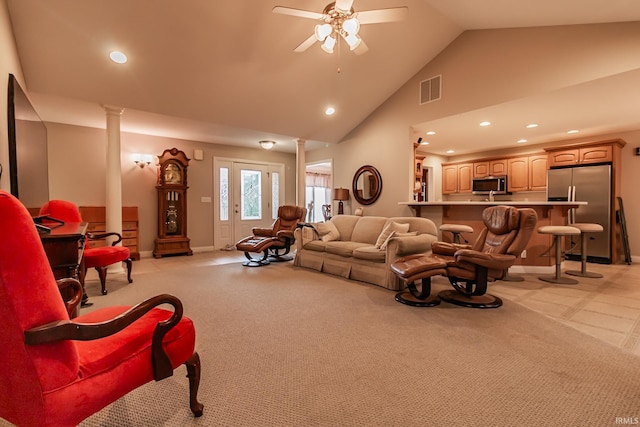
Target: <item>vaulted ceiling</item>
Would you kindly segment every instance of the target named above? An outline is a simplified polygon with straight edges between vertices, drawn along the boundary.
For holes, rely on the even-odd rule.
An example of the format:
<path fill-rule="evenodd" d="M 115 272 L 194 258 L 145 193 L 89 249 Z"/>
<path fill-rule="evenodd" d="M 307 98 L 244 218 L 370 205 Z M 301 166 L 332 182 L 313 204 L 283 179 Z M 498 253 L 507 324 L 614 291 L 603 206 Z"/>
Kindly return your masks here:
<path fill-rule="evenodd" d="M 271 13 L 274 5 L 321 12 L 329 0 L 122 0 L 96 1 L 68 0 L 7 0 L 26 85 L 33 103 L 43 120 L 103 128 L 106 120 L 101 105 L 123 106 L 122 129 L 126 131 L 258 148 L 257 140 L 276 139 L 278 150 L 295 151 L 295 139 L 306 138 L 308 150 L 338 142 L 465 30 L 605 22 L 640 21 L 640 3 L 635 0 L 539 0 L 533 3 L 502 0 L 354 0 L 353 8 L 358 11 L 404 6 L 410 8 L 407 20 L 362 26 L 360 33 L 370 50 L 362 55 L 354 55 L 344 44 L 331 56 L 322 51 L 317 44 L 300 54 L 292 50 L 308 37 L 316 24 L 313 20 Z M 631 116 L 627 105 L 623 114 L 610 105 L 605 120 L 617 119 L 619 128 L 640 127 L 640 115 Z M 107 57 L 111 50 L 125 51 L 130 61 L 124 65 L 115 64 Z M 579 94 L 568 89 L 559 95 L 564 112 Z M 456 138 L 464 139 L 463 131 L 455 117 L 443 119 L 442 124 L 457 130 Z M 531 105 L 494 106 L 496 114 L 506 114 Z M 331 104 L 338 112 L 327 118 L 323 110 Z M 558 101 L 540 98 L 531 100 L 544 104 Z"/>

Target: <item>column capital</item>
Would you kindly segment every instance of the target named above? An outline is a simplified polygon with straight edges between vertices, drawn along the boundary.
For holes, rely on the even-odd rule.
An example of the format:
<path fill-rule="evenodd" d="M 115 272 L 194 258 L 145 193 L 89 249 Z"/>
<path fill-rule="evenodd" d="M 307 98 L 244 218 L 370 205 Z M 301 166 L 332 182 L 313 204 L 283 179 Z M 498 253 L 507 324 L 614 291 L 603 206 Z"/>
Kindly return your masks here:
<path fill-rule="evenodd" d="M 124 111 L 123 107 L 114 106 L 110 105 L 102 105 L 103 108 L 107 114 L 116 115 L 122 115 Z"/>

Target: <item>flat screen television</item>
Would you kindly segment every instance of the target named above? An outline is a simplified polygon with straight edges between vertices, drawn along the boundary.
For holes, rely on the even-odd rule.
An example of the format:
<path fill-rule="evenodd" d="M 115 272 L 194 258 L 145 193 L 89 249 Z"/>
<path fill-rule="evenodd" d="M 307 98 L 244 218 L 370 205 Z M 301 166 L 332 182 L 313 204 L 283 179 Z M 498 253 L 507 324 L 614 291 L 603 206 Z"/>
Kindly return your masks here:
<path fill-rule="evenodd" d="M 10 191 L 15 196 L 28 208 L 38 208 L 49 200 L 48 167 L 47 136 L 47 128 L 40 118 L 14 76 L 9 73 L 8 88 L 8 130 Z"/>

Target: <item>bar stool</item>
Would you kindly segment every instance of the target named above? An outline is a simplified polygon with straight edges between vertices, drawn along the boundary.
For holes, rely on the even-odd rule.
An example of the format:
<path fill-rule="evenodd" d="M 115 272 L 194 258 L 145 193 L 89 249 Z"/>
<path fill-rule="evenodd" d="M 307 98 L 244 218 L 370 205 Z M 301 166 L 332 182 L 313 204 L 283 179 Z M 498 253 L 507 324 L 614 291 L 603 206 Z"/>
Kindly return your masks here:
<path fill-rule="evenodd" d="M 452 243 L 461 243 L 461 238 L 465 243 L 469 242 L 460 235 L 463 233 L 473 233 L 473 228 L 467 225 L 457 224 L 442 224 L 439 228 L 440 231 L 447 231 L 452 233 Z"/>
<path fill-rule="evenodd" d="M 602 225 L 595 223 L 576 223 L 571 225 L 581 231 L 581 271 L 574 270 L 566 271 L 567 274 L 575 276 L 594 278 L 603 278 L 602 274 L 586 271 L 587 255 L 587 247 L 588 233 L 598 232 L 602 232 L 604 229 Z"/>
<path fill-rule="evenodd" d="M 561 284 L 577 284 L 579 281 L 561 275 L 562 247 L 562 242 L 561 240 L 563 236 L 574 235 L 580 235 L 581 233 L 580 229 L 572 226 L 543 226 L 538 228 L 538 233 L 543 234 L 549 234 L 554 236 L 554 244 L 556 247 L 556 256 L 555 276 L 539 276 L 539 279 L 547 282 Z"/>

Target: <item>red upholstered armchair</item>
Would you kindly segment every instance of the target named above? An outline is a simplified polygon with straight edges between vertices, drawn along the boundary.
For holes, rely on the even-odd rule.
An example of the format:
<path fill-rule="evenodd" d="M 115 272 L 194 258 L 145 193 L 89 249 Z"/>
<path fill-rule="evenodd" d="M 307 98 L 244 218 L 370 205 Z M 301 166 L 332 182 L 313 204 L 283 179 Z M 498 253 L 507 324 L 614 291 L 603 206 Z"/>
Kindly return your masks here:
<path fill-rule="evenodd" d="M 286 256 L 290 251 L 291 247 L 295 241 L 294 232 L 298 224 L 304 222 L 306 217 L 307 209 L 299 206 L 289 206 L 285 205 L 278 208 L 278 217 L 274 222 L 271 227 L 267 228 L 255 227 L 252 229 L 253 235 L 240 240 L 236 245 L 237 250 L 243 250 L 248 261 L 242 264 L 251 267 L 268 265 L 270 260 L 279 262 L 292 260 L 291 257 Z M 250 253 L 263 253 L 262 258 L 258 259 L 253 258 Z"/>
<path fill-rule="evenodd" d="M 101 290 L 103 295 L 107 295 L 106 283 L 107 269 L 109 266 L 118 262 L 125 262 L 127 269 L 127 278 L 129 283 L 132 283 L 131 273 L 132 265 L 132 260 L 130 256 L 130 250 L 126 247 L 116 245 L 123 239 L 120 234 L 113 232 L 105 233 L 89 233 L 83 257 L 83 267 L 81 273 L 81 281 L 84 286 L 84 277 L 88 268 L 95 268 L 98 273 L 101 284 Z M 67 222 L 82 222 L 82 218 L 79 210 L 76 205 L 70 202 L 62 200 L 50 200 L 41 207 L 40 211 L 40 215 L 46 215 Z M 110 236 L 116 236 L 117 240 L 114 241 L 111 246 L 98 247 L 92 248 L 90 244 L 90 240 L 96 240 L 103 239 Z"/>
<path fill-rule="evenodd" d="M 184 316 L 181 301 L 170 295 L 159 295 L 132 307 L 108 307 L 70 320 L 32 218 L 24 206 L 14 197 L 0 190 L 0 221 L 3 225 L 0 242 L 0 356 L 3 366 L 0 370 L 0 417 L 18 426 L 73 426 L 144 383 L 169 377 L 180 364 L 186 365 L 190 386 L 190 408 L 196 417 L 202 414 L 203 406 L 196 400 L 200 377 L 200 361 L 195 349 L 195 329 L 191 320 Z M 79 293 L 81 284 L 74 279 L 64 279 Z M 157 308 L 161 304 L 172 305 L 173 311 Z M 81 297 L 76 293 L 75 305 Z"/>

